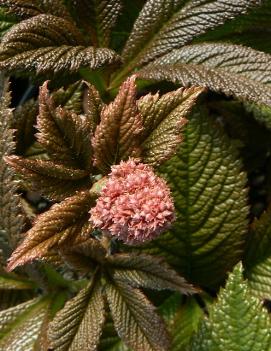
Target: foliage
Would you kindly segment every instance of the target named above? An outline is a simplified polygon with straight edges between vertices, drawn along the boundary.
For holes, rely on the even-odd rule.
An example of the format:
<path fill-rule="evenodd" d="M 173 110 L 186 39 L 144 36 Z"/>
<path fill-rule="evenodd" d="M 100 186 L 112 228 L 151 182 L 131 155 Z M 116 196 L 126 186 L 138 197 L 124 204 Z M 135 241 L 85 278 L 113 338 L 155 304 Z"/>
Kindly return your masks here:
<path fill-rule="evenodd" d="M 124 0 L 0 0 L 0 177 L 0 350 L 17 351 L 76 351 L 155 351 L 270 350 L 271 253 L 270 249 L 271 179 L 271 95 L 270 44 L 267 38 L 270 28 L 271 0 L 138 0 L 131 2 Z M 22 93 L 16 84 L 25 81 L 26 88 Z"/>

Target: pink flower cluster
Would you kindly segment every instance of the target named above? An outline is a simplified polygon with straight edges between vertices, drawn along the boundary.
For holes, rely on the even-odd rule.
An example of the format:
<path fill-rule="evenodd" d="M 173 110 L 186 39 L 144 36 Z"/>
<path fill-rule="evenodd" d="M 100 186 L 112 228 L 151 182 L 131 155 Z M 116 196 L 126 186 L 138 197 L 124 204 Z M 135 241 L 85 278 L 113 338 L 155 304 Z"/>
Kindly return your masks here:
<path fill-rule="evenodd" d="M 96 228 L 100 228 L 105 234 L 116 237 L 127 244 L 133 245 L 140 244 L 155 238 L 162 232 L 168 228 L 175 218 L 173 201 L 170 195 L 170 191 L 165 181 L 161 178 L 155 175 L 151 167 L 142 163 L 138 163 L 130 158 L 127 162 L 122 162 L 118 165 L 112 166 L 108 181 L 102 190 L 100 197 L 97 199 L 96 206 L 90 210 L 91 220 Z"/>

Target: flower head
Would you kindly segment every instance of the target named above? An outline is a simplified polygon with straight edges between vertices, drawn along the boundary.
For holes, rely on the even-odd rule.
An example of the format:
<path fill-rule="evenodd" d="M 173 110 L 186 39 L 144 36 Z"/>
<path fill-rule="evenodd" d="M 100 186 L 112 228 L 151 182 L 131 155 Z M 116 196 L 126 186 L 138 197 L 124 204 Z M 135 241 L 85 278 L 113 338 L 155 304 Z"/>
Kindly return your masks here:
<path fill-rule="evenodd" d="M 103 188 L 94 208 L 91 209 L 91 220 L 96 228 L 100 228 L 106 234 L 117 238 L 130 245 L 139 244 L 153 239 L 170 226 L 175 217 L 173 200 L 170 195 L 170 191 L 165 181 L 161 178 L 155 175 L 151 167 L 142 163 L 138 163 L 132 159 L 127 160 L 129 161 L 123 162 L 116 166 L 112 166 L 108 181 Z"/>

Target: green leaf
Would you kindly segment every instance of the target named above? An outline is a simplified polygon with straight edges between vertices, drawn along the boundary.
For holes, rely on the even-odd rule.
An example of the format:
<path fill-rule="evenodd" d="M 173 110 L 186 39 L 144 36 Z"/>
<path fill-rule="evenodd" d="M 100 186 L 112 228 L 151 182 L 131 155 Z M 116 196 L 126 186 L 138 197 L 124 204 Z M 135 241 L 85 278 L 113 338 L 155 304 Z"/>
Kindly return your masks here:
<path fill-rule="evenodd" d="M 232 96 L 241 100 L 249 100 L 260 104 L 271 105 L 271 87 L 260 82 L 255 81 L 240 74 L 234 73 L 229 73 L 225 70 L 218 68 L 210 68 L 200 64 L 199 65 L 193 64 L 181 64 L 172 64 L 158 65 L 152 64 L 141 70 L 138 73 L 139 78 L 147 79 L 155 81 L 170 81 L 176 84 L 179 84 L 186 87 L 193 85 L 205 87 L 217 93 L 222 93 L 228 96 Z"/>
<path fill-rule="evenodd" d="M 219 0 L 214 0 L 206 2 L 205 0 L 184 2 L 183 0 L 173 1 L 162 1 L 148 0 L 143 8 L 136 21 L 132 32 L 127 42 L 123 52 L 123 56 L 127 62 L 132 60 L 131 66 L 145 64 L 175 48 L 178 48 L 188 43 L 198 36 L 226 22 L 226 21 L 246 12 L 250 9 L 261 4 L 261 1 L 255 0 L 243 0 L 238 2 Z"/>
<path fill-rule="evenodd" d="M 115 100 L 104 108 L 101 113 L 101 121 L 96 130 L 92 143 L 94 151 L 94 163 L 101 171 L 105 172 L 109 171 L 111 165 L 118 164 L 120 160 L 124 160 L 131 156 L 136 157 L 140 155 L 140 134 L 142 130 L 142 118 L 137 108 L 136 101 L 136 87 L 135 82 L 136 76 L 132 76 L 123 83 Z"/>
<path fill-rule="evenodd" d="M 102 332 L 102 328 L 105 321 L 105 305 L 100 284 L 93 282 L 80 291 L 77 296 L 67 302 L 64 308 L 60 311 L 57 314 L 49 328 L 49 337 L 51 340 L 51 347 L 56 351 L 79 351 L 77 350 L 86 351 L 97 350 L 97 346 Z"/>
<path fill-rule="evenodd" d="M 13 290 L 11 289 L 18 290 L 24 290 L 33 289 L 35 286 L 32 282 L 26 279 L 20 279 L 20 277 L 18 277 L 11 275 L 0 275 L 0 290 Z"/>
<path fill-rule="evenodd" d="M 177 147 L 183 139 L 182 134 L 182 129 L 187 120 L 185 118 L 189 113 L 197 100 L 198 96 L 202 93 L 203 89 L 194 87 L 187 89 L 181 88 L 175 91 L 163 95 L 159 98 L 158 94 L 153 95 L 149 94 L 141 98 L 138 102 L 138 107 L 143 119 L 143 123 L 144 129 L 142 133 L 141 139 L 143 143 L 142 148 L 142 159 L 144 163 L 148 163 L 154 166 L 160 164 L 171 157 L 176 151 Z"/>
<path fill-rule="evenodd" d="M 154 307 L 147 299 L 140 290 L 131 287 L 123 283 L 110 283 L 109 280 L 105 286 L 105 290 L 115 327 L 119 335 L 125 343 L 134 350 L 155 351 L 164 351 L 169 350 L 169 339 L 163 322 L 156 312 Z"/>
<path fill-rule="evenodd" d="M 23 351 L 32 350 L 38 335 L 48 308 L 49 300 L 37 298 L 0 312 L 0 349 L 7 351 L 19 350 Z"/>
<path fill-rule="evenodd" d="M 223 43 L 204 43 L 202 44 L 197 44 L 185 46 L 180 49 L 173 50 L 169 53 L 154 61 L 154 64 L 169 64 L 173 65 L 178 64 L 187 64 L 200 65 L 212 69 L 218 69 L 226 72 L 244 76 L 255 81 L 267 84 L 271 84 L 271 66 L 270 68 L 271 55 L 242 46 Z"/>
<path fill-rule="evenodd" d="M 190 298 L 187 300 L 182 301 L 181 296 L 176 293 L 169 297 L 159 308 L 160 312 L 164 318 L 166 317 L 168 329 L 172 340 L 171 351 L 185 351 L 190 342 L 191 338 L 198 328 L 200 322 L 203 317 L 203 311 L 197 303 L 194 298 Z"/>
<path fill-rule="evenodd" d="M 15 17 L 10 14 L 5 10 L 7 9 L 0 8 L 0 38 L 5 34 L 7 30 L 11 27 L 17 22 Z"/>
<path fill-rule="evenodd" d="M 220 291 L 217 302 L 210 309 L 209 314 L 209 318 L 203 321 L 198 332 L 193 339 L 191 351 L 223 351 L 227 350 L 236 351 L 245 351 L 249 350 L 258 351 L 270 351 L 271 337 L 270 331 L 271 325 L 268 313 L 262 306 L 261 302 L 256 298 L 251 295 L 247 283 L 243 280 L 242 273 L 242 267 L 239 263 L 235 268 L 232 274 L 230 274 L 225 288 Z"/>
<path fill-rule="evenodd" d="M 13 153 L 15 148 L 15 144 L 13 138 L 12 124 L 13 120 L 13 116 L 12 111 L 9 107 L 10 103 L 10 94 L 7 92 L 8 88 L 7 82 L 4 82 L 1 76 L 1 88 L 3 88 L 2 95 L 0 99 L 0 121 L 1 119 L 0 128 L 0 232 L 4 239 L 9 245 L 14 246 L 17 244 L 24 226 L 24 216 L 22 212 L 19 198 L 16 193 L 17 187 L 13 170 L 4 162 L 4 157 Z"/>
<path fill-rule="evenodd" d="M 89 35 L 94 45 L 100 47 L 105 47 L 109 46 L 110 38 L 111 31 L 115 24 L 120 13 L 121 5 L 121 0 L 101 0 L 103 1 L 95 0 L 69 0 L 69 5 L 73 14 L 74 12 L 74 17 L 78 24 L 78 26 L 83 28 L 85 32 Z"/>
<path fill-rule="evenodd" d="M 53 247 L 60 245 L 70 245 L 86 240 L 91 230 L 91 226 L 88 220 L 88 213 L 95 200 L 95 196 L 89 191 L 84 192 L 78 192 L 73 196 L 66 199 L 59 204 L 55 204 L 46 212 L 40 215 L 32 228 L 26 233 L 24 241 L 19 245 L 13 253 L 9 261 L 8 270 L 12 270 L 16 267 L 32 261 L 37 258 L 43 257 Z"/>
<path fill-rule="evenodd" d="M 30 160 L 21 158 L 13 155 L 14 156 L 5 157 L 5 161 L 14 168 L 17 173 L 23 178 L 29 188 L 42 194 L 48 198 L 57 201 L 62 200 L 72 195 L 77 191 L 81 191 L 91 187 L 91 182 L 87 171 L 74 168 L 70 168 L 58 163 L 49 161 L 39 160 Z"/>
<path fill-rule="evenodd" d="M 193 293 L 198 291 L 189 284 L 172 269 L 160 258 L 148 255 L 131 253 L 129 254 L 122 253 L 109 256 L 107 260 L 110 268 L 114 268 L 113 275 L 114 280 L 126 283 L 136 288 L 141 287 L 159 290 L 168 289 L 178 291 L 184 294 Z"/>
<path fill-rule="evenodd" d="M 85 67 L 94 70 L 105 65 L 117 64 L 120 60 L 118 56 L 110 49 L 102 48 L 87 47 L 78 29 L 70 21 L 55 16 L 42 14 L 23 21 L 13 27 L 3 38 L 0 47 L 0 68 L 12 72 L 16 71 L 21 72 L 35 72 L 38 74 L 48 74 L 65 73 L 69 72 L 73 73 L 78 72 L 80 68 Z"/>
<path fill-rule="evenodd" d="M 170 232 L 164 234 L 147 246 L 149 253 L 164 255 L 172 267 L 181 272 L 186 278 L 195 283 L 210 286 L 215 285 L 222 280 L 226 273 L 241 257 L 248 224 L 247 220 L 248 212 L 247 202 L 246 177 L 241 170 L 241 164 L 237 156 L 237 152 L 220 128 L 207 117 L 203 109 L 192 116 L 185 130 L 185 139 L 176 155 L 164 164 L 161 170 L 171 188 L 177 214 L 177 219 Z"/>
<path fill-rule="evenodd" d="M 271 214 L 271 206 L 269 209 L 261 215 L 260 219 L 255 219 L 251 226 L 246 249 L 244 262 L 245 270 L 245 275 L 248 280 L 249 287 L 252 289 L 254 295 L 263 299 L 271 299 L 271 293 L 270 289 L 271 285 Z"/>

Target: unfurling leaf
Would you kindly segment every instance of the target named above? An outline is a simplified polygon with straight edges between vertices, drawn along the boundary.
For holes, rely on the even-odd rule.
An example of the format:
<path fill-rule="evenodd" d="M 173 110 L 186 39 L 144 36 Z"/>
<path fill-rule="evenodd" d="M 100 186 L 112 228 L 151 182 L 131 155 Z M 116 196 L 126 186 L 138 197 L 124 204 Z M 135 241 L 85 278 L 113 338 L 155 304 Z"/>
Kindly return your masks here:
<path fill-rule="evenodd" d="M 10 96 L 7 91 L 8 87 L 7 82 L 4 82 L 1 76 L 1 88 L 3 89 L 0 101 L 0 230 L 1 234 L 11 246 L 15 246 L 17 243 L 24 226 L 24 216 L 21 209 L 20 200 L 16 193 L 17 185 L 15 182 L 14 171 L 4 162 L 4 157 L 14 152 L 15 148 L 15 144 L 13 140 L 13 133 L 12 129 L 13 116 L 12 111 L 9 107 L 10 101 Z"/>
<path fill-rule="evenodd" d="M 270 289 L 271 285 L 271 214 L 271 207 L 266 212 L 261 215 L 260 219 L 255 219 L 252 224 L 246 250 L 244 263 L 245 269 L 245 275 L 248 280 L 248 284 L 254 295 L 260 298 L 271 300 L 271 293 Z"/>
<path fill-rule="evenodd" d="M 83 38 L 78 30 L 72 23 L 62 18 L 50 15 L 44 15 L 42 14 L 23 21 L 13 27 L 3 38 L 0 47 L 0 68 L 5 69 L 12 72 L 17 71 L 22 72 L 27 71 L 39 74 L 44 74 L 62 72 L 76 72 L 84 66 L 93 70 L 105 65 L 116 64 L 120 62 L 118 55 L 111 50 L 106 48 L 102 48 L 86 47 Z"/>
<path fill-rule="evenodd" d="M 59 164 L 55 162 L 40 160 L 30 160 L 21 158 L 17 156 L 5 157 L 5 161 L 16 170 L 24 180 L 31 190 L 39 192 L 50 199 L 57 201 L 73 195 L 76 191 L 80 191 L 91 187 L 91 182 L 87 171 L 79 169 L 71 168 L 67 167 L 62 164 Z"/>
<path fill-rule="evenodd" d="M 241 0 L 237 2 L 221 0 L 214 0 L 206 2 L 202 0 L 185 2 L 182 0 L 173 1 L 163 0 L 158 2 L 154 0 L 147 1 L 135 23 L 134 27 L 123 52 L 123 56 L 126 61 L 132 61 L 131 66 L 145 64 L 173 49 L 178 48 L 192 41 L 193 39 L 209 30 L 214 28 L 235 17 L 246 12 L 252 8 L 261 4 L 261 0 Z"/>
<path fill-rule="evenodd" d="M 47 83 L 44 83 L 40 90 L 39 103 L 40 101 L 40 107 L 37 125 L 38 130 L 37 139 L 46 149 L 51 158 L 68 166 L 74 168 L 85 169 L 89 170 L 91 167 L 91 157 L 92 153 L 91 144 L 91 139 L 92 131 L 91 120 L 84 116 L 80 116 L 61 107 L 56 107 L 53 99 L 49 94 L 47 87 Z"/>
<path fill-rule="evenodd" d="M 49 300 L 37 298 L 34 299 L 2 311 L 0 313 L 0 350 L 10 351 L 19 350 L 32 350 L 35 343 L 39 335 L 39 332 L 48 308 Z"/>
<path fill-rule="evenodd" d="M 150 253 L 165 256 L 172 267 L 184 275 L 188 279 L 196 284 L 216 285 L 223 277 L 228 270 L 240 259 L 248 226 L 247 218 L 248 214 L 246 183 L 246 176 L 241 170 L 241 164 L 236 154 L 236 150 L 220 129 L 218 125 L 211 122 L 206 116 L 205 111 L 201 110 L 192 116 L 185 130 L 185 138 L 177 154 L 168 161 L 161 167 L 161 171 L 171 188 L 177 214 L 177 219 L 171 230 L 149 244 Z"/>
<path fill-rule="evenodd" d="M 79 292 L 77 296 L 67 302 L 63 309 L 59 311 L 49 327 L 49 337 L 51 341 L 51 346 L 54 351 L 93 351 L 97 350 L 97 346 L 102 332 L 102 328 L 105 321 L 105 304 L 101 288 L 101 284 L 93 282 Z"/>
<path fill-rule="evenodd" d="M 96 198 L 88 191 L 75 193 L 75 195 L 66 199 L 59 204 L 55 204 L 46 212 L 40 215 L 31 229 L 26 233 L 24 241 L 21 243 L 13 253 L 9 261 L 8 270 L 12 270 L 16 267 L 32 261 L 37 258 L 41 258 L 53 247 L 60 245 L 71 245 L 87 239 L 91 230 L 88 221 L 88 212 Z"/>
<path fill-rule="evenodd" d="M 146 298 L 140 290 L 120 282 L 112 282 L 114 283 L 106 282 L 105 290 L 115 327 L 122 340 L 130 347 L 134 350 L 147 351 L 165 351 L 169 350 L 169 339 L 163 322 L 156 312 L 154 307 Z"/>
<path fill-rule="evenodd" d="M 239 263 L 229 277 L 225 289 L 221 290 L 218 297 L 218 301 L 209 309 L 209 318 L 202 322 L 198 332 L 193 339 L 191 347 L 191 351 L 223 351 L 227 350 L 236 351 L 244 351 L 248 350 L 259 351 L 270 351 L 271 336 L 270 331 L 271 325 L 270 318 L 267 311 L 262 306 L 261 301 L 251 295 L 246 281 L 243 280 L 242 273 L 242 267 Z"/>
<path fill-rule="evenodd" d="M 136 157 L 140 156 L 140 134 L 142 130 L 142 118 L 137 108 L 136 101 L 136 87 L 135 82 L 136 76 L 132 76 L 123 83 L 115 100 L 110 104 L 103 108 L 101 115 L 101 121 L 96 129 L 92 144 L 94 151 L 94 162 L 96 166 L 104 172 L 110 170 L 110 165 L 117 164 L 122 160 L 126 160 L 129 156 Z"/>
<path fill-rule="evenodd" d="M 112 255 L 107 258 L 107 262 L 109 263 L 110 267 L 114 269 L 112 275 L 113 273 L 114 280 L 122 282 L 137 288 L 141 287 L 159 290 L 167 289 L 179 291 L 184 294 L 194 293 L 198 291 L 189 284 L 172 269 L 163 260 L 153 256 L 142 254 L 136 254 L 132 253 L 128 254 L 122 253 L 124 254 L 118 254 Z"/>
<path fill-rule="evenodd" d="M 199 96 L 203 89 L 195 87 L 187 89 L 182 88 L 164 95 L 159 98 L 158 94 L 154 95 L 149 94 L 145 96 L 138 101 L 138 107 L 143 119 L 143 123 L 144 129 L 142 133 L 142 138 L 143 143 L 142 148 L 142 159 L 144 163 L 148 163 L 152 165 L 158 165 L 171 157 L 182 140 L 182 129 L 187 120 L 185 119 Z"/>
<path fill-rule="evenodd" d="M 186 87 L 192 85 L 205 87 L 215 92 L 224 94 L 228 96 L 233 96 L 242 100 L 248 100 L 267 105 L 271 105 L 271 87 L 241 75 L 233 73 L 228 73 L 226 69 L 225 70 L 218 68 L 210 68 L 203 65 L 189 64 L 172 64 L 158 65 L 153 64 L 141 70 L 137 73 L 139 78 L 148 79 L 155 81 L 161 81 L 166 80 Z"/>

